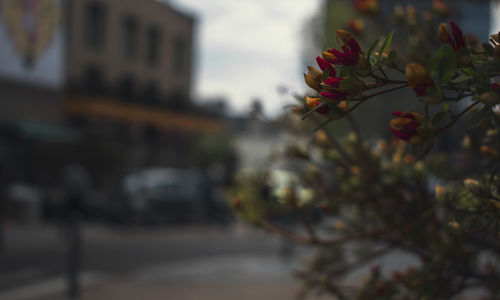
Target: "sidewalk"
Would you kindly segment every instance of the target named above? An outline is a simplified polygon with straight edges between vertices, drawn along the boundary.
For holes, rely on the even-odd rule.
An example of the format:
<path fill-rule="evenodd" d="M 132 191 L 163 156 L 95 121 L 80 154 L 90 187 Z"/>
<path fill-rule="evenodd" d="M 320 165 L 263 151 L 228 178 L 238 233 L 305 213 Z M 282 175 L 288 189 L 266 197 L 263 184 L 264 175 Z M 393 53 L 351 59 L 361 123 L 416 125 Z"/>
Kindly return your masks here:
<path fill-rule="evenodd" d="M 124 277 L 109 278 L 102 274 L 84 274 L 81 279 L 83 287 L 83 299 L 96 300 L 106 300 L 111 299 L 130 300 L 134 299 L 147 300 L 165 299 L 182 300 L 258 300 L 262 299 L 283 300 L 293 299 L 301 284 L 291 276 L 292 266 L 272 256 L 236 255 L 233 256 L 220 256 L 203 258 L 187 261 L 170 263 L 146 269 Z M 53 288 L 49 288 L 49 282 L 43 285 L 21 288 L 9 293 L 0 294 L 0 299 L 25 300 L 66 300 L 64 293 L 64 280 L 61 278 L 52 282 Z"/>

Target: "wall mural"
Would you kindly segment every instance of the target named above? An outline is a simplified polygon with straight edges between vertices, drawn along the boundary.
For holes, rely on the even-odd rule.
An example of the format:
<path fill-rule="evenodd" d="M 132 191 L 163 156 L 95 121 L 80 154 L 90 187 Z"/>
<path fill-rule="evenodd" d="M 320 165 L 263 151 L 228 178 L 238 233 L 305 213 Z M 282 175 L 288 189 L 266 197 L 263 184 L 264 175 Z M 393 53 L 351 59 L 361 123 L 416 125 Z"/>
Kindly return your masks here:
<path fill-rule="evenodd" d="M 26 67 L 32 67 L 41 54 L 47 49 L 53 39 L 61 24 L 62 8 L 59 0 L 0 0 L 1 8 L 1 18 L 5 24 L 10 38 L 18 54 L 23 57 Z"/>

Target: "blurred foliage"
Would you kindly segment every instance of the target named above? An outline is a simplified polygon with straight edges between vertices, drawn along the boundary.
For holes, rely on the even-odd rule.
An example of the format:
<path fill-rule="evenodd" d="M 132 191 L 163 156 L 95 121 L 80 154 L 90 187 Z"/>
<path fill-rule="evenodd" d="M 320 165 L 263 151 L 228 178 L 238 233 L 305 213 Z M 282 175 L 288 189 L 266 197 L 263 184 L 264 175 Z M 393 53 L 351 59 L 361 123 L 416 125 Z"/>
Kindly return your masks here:
<path fill-rule="evenodd" d="M 407 26 L 412 40 L 397 46 L 399 33 L 392 32 L 361 47 L 356 37 L 344 30 L 336 30 L 335 35 L 339 48 L 327 48 L 316 59 L 319 69 L 310 66 L 304 80 L 312 91 L 307 97 L 297 97 L 298 102 L 282 120 L 295 138 L 280 155 L 276 155 L 265 172 L 243 170 L 237 178 L 237 184 L 230 192 L 230 204 L 240 217 L 267 230 L 297 243 L 316 248 L 315 255 L 305 260 L 303 267 L 296 275 L 304 282 L 299 298 L 315 293 L 331 295 L 333 299 L 458 299 L 473 290 L 475 299 L 498 299 L 500 294 L 500 87 L 497 82 L 500 72 L 500 35 L 493 35 L 489 43 L 481 44 L 464 36 L 458 25 L 453 22 L 437 24 L 435 18 L 448 16 L 450 10 L 441 0 L 432 2 L 432 12 L 418 12 L 413 7 L 394 8 L 394 18 L 400 28 Z M 392 120 L 382 125 L 386 132 L 392 132 L 393 138 L 376 140 L 365 132 L 372 130 L 352 118 L 368 100 L 381 111 L 390 116 L 384 97 L 400 90 L 408 90 L 413 94 L 404 110 L 392 112 Z M 417 262 L 409 267 L 388 269 L 376 262 L 396 251 L 404 251 Z M 374 0 L 357 0 L 351 2 L 355 11 L 374 22 L 379 14 L 378 2 Z M 458 123 L 467 128 L 467 133 L 454 137 L 451 151 L 443 152 L 433 146 Z M 346 280 L 354 271 L 371 265 L 364 279 Z M 340 135 L 336 129 L 339 120 L 350 126 L 350 134 Z"/>

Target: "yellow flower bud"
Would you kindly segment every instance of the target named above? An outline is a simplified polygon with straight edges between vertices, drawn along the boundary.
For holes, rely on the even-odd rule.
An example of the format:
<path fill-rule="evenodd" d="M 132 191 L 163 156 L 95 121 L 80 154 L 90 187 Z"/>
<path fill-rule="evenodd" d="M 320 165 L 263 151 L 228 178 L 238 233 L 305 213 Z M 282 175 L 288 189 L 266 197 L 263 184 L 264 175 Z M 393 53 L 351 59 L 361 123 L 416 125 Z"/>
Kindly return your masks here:
<path fill-rule="evenodd" d="M 465 150 L 466 148 L 466 150 L 470 148 L 471 143 L 471 139 L 469 135 L 465 135 L 461 143 L 461 145 Z"/>
<path fill-rule="evenodd" d="M 434 87 L 434 83 L 428 72 L 426 68 L 421 65 L 417 63 L 411 63 L 406 66 L 406 71 L 405 69 L 407 79 L 410 86 L 417 94 L 419 96 L 426 102 L 431 103 L 437 103 L 443 98 L 437 95 Z M 429 94 L 427 90 L 432 88 L 433 92 Z"/>
<path fill-rule="evenodd" d="M 349 40 L 354 39 L 354 37 L 348 32 L 344 30 L 337 30 L 336 33 L 337 40 L 339 43 L 340 39 L 344 45 L 344 46 L 348 47 L 349 45 Z"/>
<path fill-rule="evenodd" d="M 308 66 L 308 73 L 304 74 L 304 78 L 307 85 L 312 88 L 316 90 L 319 90 L 321 81 L 322 73 L 321 71 L 311 66 Z"/>
<path fill-rule="evenodd" d="M 458 230 L 460 228 L 460 224 L 458 222 L 454 221 L 450 222 L 449 221 L 448 225 L 450 229 Z"/>
<path fill-rule="evenodd" d="M 439 26 L 439 36 L 441 43 L 447 43 L 449 38 L 449 32 L 448 27 L 445 23 L 441 23 Z"/>
<path fill-rule="evenodd" d="M 446 188 L 442 186 L 438 185 L 436 185 L 435 188 L 435 196 L 438 201 L 442 202 L 446 200 L 447 198 L 447 193 L 448 195 Z"/>
<path fill-rule="evenodd" d="M 464 183 L 465 188 L 471 193 L 475 195 L 478 195 L 481 191 L 481 187 L 480 183 L 476 180 L 468 178 L 469 179 L 465 179 L 463 183 Z"/>
<path fill-rule="evenodd" d="M 480 151 L 483 156 L 488 157 L 496 157 L 498 153 L 497 150 L 492 147 L 486 145 L 482 145 L 480 148 Z"/>
<path fill-rule="evenodd" d="M 482 93 L 479 98 L 480 101 L 486 104 L 499 104 L 500 102 L 500 94 L 494 91 L 488 91 L 483 93 Z"/>
<path fill-rule="evenodd" d="M 315 139 L 317 143 L 323 145 L 327 144 L 329 140 L 327 135 L 325 131 L 324 130 L 321 130 L 317 131 Z"/>

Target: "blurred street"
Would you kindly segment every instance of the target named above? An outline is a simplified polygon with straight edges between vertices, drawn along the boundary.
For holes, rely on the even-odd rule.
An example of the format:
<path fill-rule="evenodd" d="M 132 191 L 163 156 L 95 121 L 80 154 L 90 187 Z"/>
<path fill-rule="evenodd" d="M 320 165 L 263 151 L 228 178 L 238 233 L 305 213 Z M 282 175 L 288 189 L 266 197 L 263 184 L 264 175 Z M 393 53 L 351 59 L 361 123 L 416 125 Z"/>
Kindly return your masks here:
<path fill-rule="evenodd" d="M 80 276 L 84 299 L 199 299 L 203 295 L 204 299 L 291 299 L 298 287 L 291 274 L 293 260 L 279 259 L 280 239 L 238 224 L 224 229 L 213 227 L 194 227 L 174 229 L 156 228 L 140 228 L 136 229 L 112 228 L 100 226 L 85 226 L 84 237 L 83 271 Z M 0 256 L 0 299 L 65 299 L 65 269 L 66 253 L 63 235 L 53 226 L 21 227 L 8 227 L 6 234 L 5 248 Z"/>

